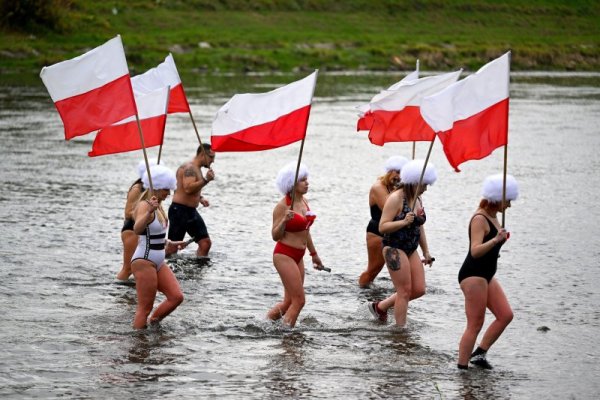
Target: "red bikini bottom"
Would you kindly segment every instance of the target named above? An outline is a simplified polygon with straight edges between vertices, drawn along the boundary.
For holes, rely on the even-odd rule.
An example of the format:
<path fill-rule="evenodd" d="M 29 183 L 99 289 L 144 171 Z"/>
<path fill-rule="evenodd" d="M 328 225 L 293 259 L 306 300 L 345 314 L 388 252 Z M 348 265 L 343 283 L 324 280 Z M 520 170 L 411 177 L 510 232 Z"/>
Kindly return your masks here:
<path fill-rule="evenodd" d="M 276 246 L 275 246 L 273 254 L 282 254 L 287 256 L 291 258 L 298 264 L 302 261 L 304 255 L 307 248 L 300 249 L 293 247 L 287 245 L 280 242 L 277 242 Z"/>

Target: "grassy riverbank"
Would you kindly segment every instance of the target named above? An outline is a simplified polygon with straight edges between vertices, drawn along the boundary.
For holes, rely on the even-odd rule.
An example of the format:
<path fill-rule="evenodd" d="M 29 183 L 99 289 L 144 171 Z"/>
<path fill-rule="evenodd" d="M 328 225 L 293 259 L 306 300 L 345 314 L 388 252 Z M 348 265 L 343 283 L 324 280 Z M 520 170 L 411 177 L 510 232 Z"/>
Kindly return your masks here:
<path fill-rule="evenodd" d="M 225 0 L 218 1 L 198 0 L 181 1 L 149 0 L 111 1 L 55 0 L 59 6 L 52 30 L 32 22 L 21 23 L 16 27 L 3 27 L 0 38 L 0 73 L 5 75 L 38 73 L 42 66 L 74 57 L 120 33 L 126 48 L 127 58 L 133 73 L 138 73 L 159 63 L 168 52 L 172 52 L 181 71 L 205 72 L 288 71 L 317 68 L 324 70 L 411 70 L 418 57 L 424 70 L 445 70 L 461 67 L 474 70 L 490 59 L 512 49 L 512 70 L 567 70 L 600 71 L 600 4 L 594 1 L 473 1 L 463 0 L 451 1 L 356 0 L 350 1 L 310 0 L 263 0 L 257 1 Z"/>

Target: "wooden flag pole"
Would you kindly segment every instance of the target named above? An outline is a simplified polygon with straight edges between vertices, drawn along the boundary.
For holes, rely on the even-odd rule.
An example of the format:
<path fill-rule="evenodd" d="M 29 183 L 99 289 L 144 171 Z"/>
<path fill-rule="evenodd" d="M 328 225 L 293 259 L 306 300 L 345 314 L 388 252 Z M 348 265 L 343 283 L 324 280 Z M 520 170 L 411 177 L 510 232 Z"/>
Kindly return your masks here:
<path fill-rule="evenodd" d="M 310 111 L 306 118 L 305 126 L 306 125 L 304 137 L 302 139 L 296 168 L 294 180 L 292 188 L 291 199 L 290 209 L 293 210 L 293 207 L 295 199 L 295 191 L 296 193 L 295 187 L 297 183 L 303 150 L 304 145 L 306 136 L 306 132 L 308 127 L 308 122 L 310 115 Z M 311 96 L 311 103 L 312 105 L 312 100 L 314 96 L 315 86 L 316 88 L 316 82 L 318 74 L 318 70 L 317 68 L 315 79 Z"/>
<path fill-rule="evenodd" d="M 190 108 L 188 112 L 194 128 L 199 144 L 201 148 L 201 152 L 205 155 L 206 158 L 208 158 L 202 142 L 194 119 Z"/>
<path fill-rule="evenodd" d="M 164 137 L 166 126 L 166 121 L 168 117 L 168 108 L 170 97 L 170 86 L 167 86 L 167 95 L 165 109 L 165 123 L 163 127 L 163 135 L 159 149 L 158 157 L 157 160 L 157 164 L 160 164 L 160 162 L 162 151 L 164 141 Z"/>
<path fill-rule="evenodd" d="M 153 186 L 149 163 L 145 145 L 140 121 L 138 113 L 136 111 L 136 118 L 138 129 L 140 136 L 141 144 L 143 152 L 145 164 L 146 166 L 146 171 L 148 175 L 149 188 L 151 197 L 153 194 Z"/>
<path fill-rule="evenodd" d="M 501 227 L 504 228 L 505 226 L 505 208 L 504 206 L 506 202 L 506 190 L 507 168 L 507 150 L 508 144 L 506 143 L 504 147 L 504 156 L 503 177 L 503 181 L 502 202 L 502 216 Z"/>
<path fill-rule="evenodd" d="M 503 173 L 503 178 L 502 205 L 502 216 L 501 227 L 504 228 L 505 226 L 505 214 L 506 192 L 507 165 L 508 134 L 509 119 L 508 112 L 507 108 L 506 121 L 506 142 L 504 146 L 504 150 Z M 509 51 L 508 55 L 509 61 L 509 75 L 508 84 L 510 87 L 510 68 L 511 54 Z M 509 96 L 510 100 L 510 91 L 508 89 Z"/>
<path fill-rule="evenodd" d="M 417 187 L 415 198 L 412 203 L 411 210 L 414 210 L 419 194 L 418 196 L 421 186 L 422 186 L 422 182 L 430 156 L 434 142 L 437 136 L 438 135 L 434 135 L 434 137 L 430 144 L 426 158 L 423 167 L 419 180 Z"/>

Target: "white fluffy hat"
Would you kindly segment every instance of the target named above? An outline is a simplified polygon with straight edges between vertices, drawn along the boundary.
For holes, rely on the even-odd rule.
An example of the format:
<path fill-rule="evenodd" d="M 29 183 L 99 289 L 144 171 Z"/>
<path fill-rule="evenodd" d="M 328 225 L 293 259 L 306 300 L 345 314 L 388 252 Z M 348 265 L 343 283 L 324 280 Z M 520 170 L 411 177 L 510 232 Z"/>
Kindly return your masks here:
<path fill-rule="evenodd" d="M 176 178 L 175 173 L 168 168 L 162 165 L 152 165 L 150 169 L 153 187 L 156 190 L 164 189 L 175 190 L 176 188 Z M 145 188 L 149 188 L 148 174 L 145 171 L 141 179 Z"/>
<path fill-rule="evenodd" d="M 496 174 L 487 177 L 484 181 L 482 189 L 482 196 L 489 201 L 496 203 L 500 203 L 502 201 L 503 181 L 503 174 Z M 511 175 L 506 175 L 506 200 L 508 201 L 517 199 L 519 190 L 517 180 Z"/>
<path fill-rule="evenodd" d="M 405 164 L 409 161 L 407 158 L 400 156 L 392 156 L 386 161 L 384 166 L 386 173 L 392 171 L 390 170 L 394 170 L 401 171 Z"/>
<path fill-rule="evenodd" d="M 140 179 L 141 179 L 146 172 L 146 165 L 144 160 L 142 160 L 138 163 L 137 167 L 138 175 Z M 148 161 L 150 166 L 157 165 L 158 165 L 157 159 L 149 159 Z"/>
<path fill-rule="evenodd" d="M 412 184 L 417 185 L 419 181 L 423 168 L 425 160 L 418 159 L 420 160 L 412 160 L 406 163 L 403 167 L 400 174 L 400 179 L 402 183 L 407 184 Z M 434 165 L 430 162 L 428 162 L 423 178 L 422 185 L 432 185 L 437 179 L 437 174 Z"/>
<path fill-rule="evenodd" d="M 292 191 L 294 184 L 294 180 L 297 163 L 295 162 L 290 162 L 279 171 L 275 182 L 278 189 L 284 195 L 288 194 Z M 301 163 L 298 174 L 298 181 L 309 176 L 308 170 L 305 165 Z"/>

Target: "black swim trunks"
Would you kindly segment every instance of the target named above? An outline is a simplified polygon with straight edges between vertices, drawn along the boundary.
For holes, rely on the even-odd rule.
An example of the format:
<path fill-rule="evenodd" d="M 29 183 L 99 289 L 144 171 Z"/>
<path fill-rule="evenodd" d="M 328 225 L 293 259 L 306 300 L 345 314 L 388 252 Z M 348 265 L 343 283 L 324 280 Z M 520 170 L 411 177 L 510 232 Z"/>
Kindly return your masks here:
<path fill-rule="evenodd" d="M 170 206 L 168 211 L 169 225 L 168 239 L 172 241 L 182 241 L 186 232 L 197 241 L 209 237 L 206 225 L 197 210 L 197 209 L 173 202 Z"/>

